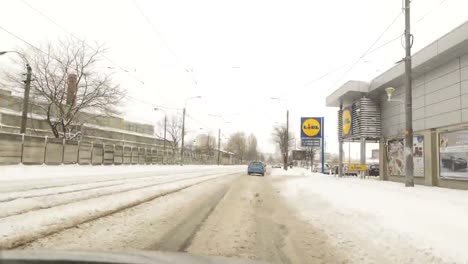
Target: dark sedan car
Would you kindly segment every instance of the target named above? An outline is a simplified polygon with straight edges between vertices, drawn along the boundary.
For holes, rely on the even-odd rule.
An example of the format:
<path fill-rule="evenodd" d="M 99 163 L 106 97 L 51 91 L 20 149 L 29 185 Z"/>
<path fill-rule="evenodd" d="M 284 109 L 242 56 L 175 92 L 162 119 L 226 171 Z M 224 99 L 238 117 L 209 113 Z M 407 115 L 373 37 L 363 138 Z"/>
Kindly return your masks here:
<path fill-rule="evenodd" d="M 379 164 L 371 164 L 369 167 L 369 176 L 379 176 Z"/>
<path fill-rule="evenodd" d="M 461 170 L 465 170 L 467 167 L 467 163 L 466 159 L 452 156 L 447 156 L 449 157 L 442 157 L 441 159 L 442 165 L 444 168 L 448 168 L 453 171 Z"/>

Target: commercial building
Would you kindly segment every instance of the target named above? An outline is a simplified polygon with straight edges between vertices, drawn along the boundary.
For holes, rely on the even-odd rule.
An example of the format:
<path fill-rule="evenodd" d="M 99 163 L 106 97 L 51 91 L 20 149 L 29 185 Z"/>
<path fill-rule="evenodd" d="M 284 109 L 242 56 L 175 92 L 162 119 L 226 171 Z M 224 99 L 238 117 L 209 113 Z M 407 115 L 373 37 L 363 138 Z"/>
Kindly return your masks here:
<path fill-rule="evenodd" d="M 413 150 L 415 183 L 433 186 L 468 189 L 468 43 L 468 21 L 414 54 L 412 60 L 413 90 L 412 107 L 414 138 Z M 368 140 L 374 140 L 380 143 L 379 159 L 381 180 L 404 181 L 405 166 L 403 141 L 405 124 L 404 88 L 404 64 L 400 63 L 368 82 L 350 80 L 327 97 L 326 104 L 330 107 L 339 107 L 339 129 L 340 146 L 345 140 L 359 141 L 364 144 Z M 363 101 L 373 103 L 372 111 L 378 114 L 373 116 L 362 112 Z M 394 87 L 395 91 L 389 102 L 385 88 Z M 365 144 L 361 146 L 365 149 Z"/>

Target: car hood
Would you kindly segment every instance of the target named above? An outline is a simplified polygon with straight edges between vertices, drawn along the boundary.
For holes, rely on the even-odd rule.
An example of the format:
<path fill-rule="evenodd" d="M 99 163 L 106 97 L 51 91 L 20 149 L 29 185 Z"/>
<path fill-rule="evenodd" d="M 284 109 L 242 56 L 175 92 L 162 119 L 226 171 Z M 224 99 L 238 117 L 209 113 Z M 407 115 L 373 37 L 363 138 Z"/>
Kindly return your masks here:
<path fill-rule="evenodd" d="M 167 252 L 155 251 L 137 251 L 115 252 L 70 251 L 51 250 L 12 250 L 8 251 L 0 251 L 0 263 L 4 264 L 15 263 L 33 263 L 64 262 L 68 263 L 72 262 L 89 263 L 120 263 L 143 264 L 151 263 L 160 264 L 213 264 L 217 263 L 224 264 L 265 264 L 268 262 L 254 261 L 243 259 L 219 257 L 197 256 L 186 253 Z"/>

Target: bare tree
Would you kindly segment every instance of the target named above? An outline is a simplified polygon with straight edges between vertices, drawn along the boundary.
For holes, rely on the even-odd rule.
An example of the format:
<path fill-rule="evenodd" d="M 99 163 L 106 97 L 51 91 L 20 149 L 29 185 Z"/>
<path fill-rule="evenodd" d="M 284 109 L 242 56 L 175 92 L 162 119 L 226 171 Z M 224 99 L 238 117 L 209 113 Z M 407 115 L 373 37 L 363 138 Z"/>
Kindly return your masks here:
<path fill-rule="evenodd" d="M 173 155 L 174 157 L 176 153 L 180 142 L 182 138 L 182 118 L 179 116 L 175 115 L 167 118 L 167 122 L 166 126 L 167 132 L 167 140 L 166 142 L 172 150 Z M 162 127 L 164 128 L 164 123 L 162 123 Z"/>
<path fill-rule="evenodd" d="M 285 125 L 281 126 L 275 126 L 272 134 L 273 138 L 273 141 L 279 145 L 282 159 L 283 159 L 284 169 L 287 170 L 288 163 L 287 156 L 288 158 L 287 151 L 287 150 L 290 145 L 291 140 L 287 140 L 293 138 L 293 134 L 289 133 L 289 138 L 287 134 L 287 129 Z"/>
<path fill-rule="evenodd" d="M 236 154 L 239 159 L 241 163 L 243 163 L 245 159 L 247 146 L 246 142 L 246 138 L 244 132 L 239 132 L 232 134 L 229 139 L 227 145 L 227 150 Z"/>
<path fill-rule="evenodd" d="M 57 138 L 69 138 L 74 136 L 88 119 L 98 115 L 110 115 L 117 114 L 117 107 L 126 93 L 118 85 L 114 85 L 111 78 L 111 73 L 97 72 L 97 66 L 102 55 L 106 50 L 102 45 L 92 48 L 83 41 L 72 39 L 67 39 L 45 45 L 39 49 L 30 49 L 23 52 L 32 69 L 31 100 L 34 109 L 38 114 L 43 116 L 50 128 L 53 135 Z M 23 83 L 22 75 L 6 73 L 7 80 L 13 85 Z"/>
<path fill-rule="evenodd" d="M 247 144 L 247 149 L 246 158 L 249 160 L 258 160 L 259 158 L 259 154 L 257 148 L 257 139 L 254 134 L 252 134 L 248 137 Z"/>

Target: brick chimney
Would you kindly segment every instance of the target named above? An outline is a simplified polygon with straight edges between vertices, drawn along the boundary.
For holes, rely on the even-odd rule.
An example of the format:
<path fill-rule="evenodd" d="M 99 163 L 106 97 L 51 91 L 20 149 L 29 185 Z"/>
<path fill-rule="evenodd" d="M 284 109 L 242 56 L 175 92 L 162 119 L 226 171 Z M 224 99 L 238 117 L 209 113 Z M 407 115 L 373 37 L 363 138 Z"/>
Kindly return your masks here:
<path fill-rule="evenodd" d="M 77 75 L 75 74 L 69 74 L 68 77 L 68 83 L 67 92 L 66 103 L 67 105 L 71 105 L 75 103 L 75 99 L 77 91 Z"/>

